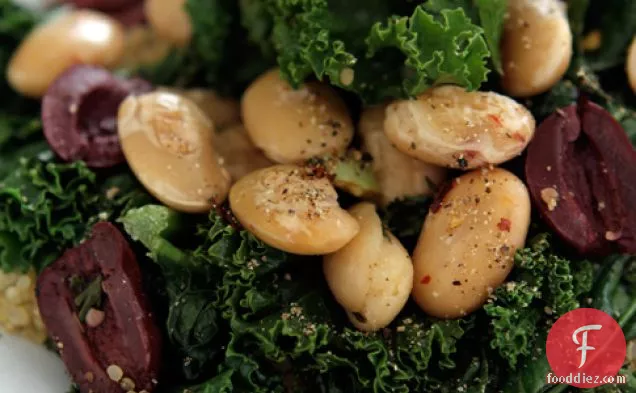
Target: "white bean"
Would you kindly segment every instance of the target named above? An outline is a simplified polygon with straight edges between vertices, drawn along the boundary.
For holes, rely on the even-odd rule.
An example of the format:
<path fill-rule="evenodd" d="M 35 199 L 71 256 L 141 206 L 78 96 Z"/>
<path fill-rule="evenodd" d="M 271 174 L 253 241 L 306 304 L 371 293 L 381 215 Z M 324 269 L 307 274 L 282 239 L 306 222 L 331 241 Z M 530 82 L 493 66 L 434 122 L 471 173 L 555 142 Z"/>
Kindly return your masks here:
<path fill-rule="evenodd" d="M 502 40 L 502 57 L 504 73 L 502 82 L 504 90 L 510 95 L 518 97 L 530 97 L 547 91 L 561 79 L 567 70 L 573 54 L 572 45 L 573 40 L 565 8 L 565 3 L 558 0 L 508 0 L 508 14 L 506 18 Z"/>
<path fill-rule="evenodd" d="M 413 265 L 408 253 L 396 238 L 384 228 L 373 204 L 362 202 L 349 209 L 349 213 L 357 220 L 361 230 L 355 238 L 340 250 L 324 257 L 323 268 L 327 282 L 334 296 L 341 306 L 346 310 L 350 320 L 358 329 L 365 331 L 373 331 L 386 327 L 400 312 L 409 298 L 413 283 Z"/>
<path fill-rule="evenodd" d="M 308 169 L 292 165 L 276 165 L 253 172 L 238 180 L 230 190 L 229 200 L 231 208 L 236 217 L 245 228 L 270 246 L 292 253 L 306 255 L 321 255 L 335 252 L 349 242 L 359 232 L 359 225 L 353 217 L 339 206 L 335 189 L 326 177 L 317 176 Z"/>
<path fill-rule="evenodd" d="M 230 184 L 230 176 L 213 146 L 214 125 L 195 103 L 179 95 L 165 92 L 154 92 L 139 96 L 128 96 L 120 106 L 118 116 L 118 130 L 123 151 L 129 165 L 136 176 L 149 192 L 165 204 L 177 210 L 187 212 L 207 212 L 215 205 L 225 200 Z"/>
<path fill-rule="evenodd" d="M 446 178 L 446 169 L 417 160 L 395 148 L 387 138 L 384 131 L 384 125 L 386 106 L 382 105 L 365 109 L 361 116 L 359 124 L 359 131 L 361 135 L 364 148 L 373 158 L 372 162 L 374 174 L 380 185 L 383 203 L 387 204 L 396 199 L 413 196 L 428 196 L 434 192 L 434 188 Z"/>

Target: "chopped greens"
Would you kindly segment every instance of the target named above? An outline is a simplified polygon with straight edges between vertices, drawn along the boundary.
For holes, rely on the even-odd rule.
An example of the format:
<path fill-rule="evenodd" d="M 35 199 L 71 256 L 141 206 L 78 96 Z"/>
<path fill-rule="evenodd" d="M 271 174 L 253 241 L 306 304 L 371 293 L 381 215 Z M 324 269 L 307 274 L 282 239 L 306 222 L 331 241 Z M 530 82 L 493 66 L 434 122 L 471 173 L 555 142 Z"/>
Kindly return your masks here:
<path fill-rule="evenodd" d="M 561 315 L 580 306 L 579 297 L 592 289 L 592 265 L 586 261 L 570 261 L 561 257 L 550 249 L 548 234 L 541 234 L 530 241 L 530 245 L 516 254 L 515 263 L 517 268 L 506 284 L 496 289 L 492 301 L 484 306 L 485 313 L 490 317 L 495 336 L 491 344 L 509 364 L 514 369 L 521 357 L 529 356 L 533 348 L 537 347 L 536 340 L 537 329 L 543 330 L 547 328 Z M 575 270 L 573 264 L 577 264 Z"/>
<path fill-rule="evenodd" d="M 241 12 L 251 40 L 260 46 L 266 56 L 275 51 L 282 75 L 295 87 L 312 75 L 346 90 L 354 92 L 365 102 L 378 102 L 391 97 L 414 96 L 431 86 L 444 83 L 455 83 L 473 90 L 478 88 L 487 76 L 486 60 L 492 55 L 487 47 L 496 48 L 500 36 L 502 15 L 505 5 L 502 1 L 486 4 L 480 1 L 477 21 L 472 21 L 466 12 L 473 12 L 472 8 L 465 10 L 460 4 L 436 13 L 429 13 L 424 6 L 416 6 L 407 1 L 386 2 L 381 0 L 340 2 L 321 0 L 295 1 L 252 0 L 241 2 Z M 495 65 L 500 63 L 498 50 L 494 50 Z"/>
<path fill-rule="evenodd" d="M 99 220 L 106 220 L 138 204 L 145 204 L 151 200 L 145 192 L 139 190 L 137 182 L 132 179 L 130 174 L 125 173 L 110 177 L 100 186 L 98 176 L 81 162 L 64 164 L 55 162 L 50 151 L 42 148 L 42 143 L 32 147 L 27 145 L 21 152 L 29 152 L 29 156 L 18 156 L 13 162 L 8 160 L 6 165 L 12 170 L 0 182 L 0 269 L 4 271 L 27 271 L 31 266 L 39 271 L 57 258 L 64 249 L 80 242 L 92 224 Z"/>

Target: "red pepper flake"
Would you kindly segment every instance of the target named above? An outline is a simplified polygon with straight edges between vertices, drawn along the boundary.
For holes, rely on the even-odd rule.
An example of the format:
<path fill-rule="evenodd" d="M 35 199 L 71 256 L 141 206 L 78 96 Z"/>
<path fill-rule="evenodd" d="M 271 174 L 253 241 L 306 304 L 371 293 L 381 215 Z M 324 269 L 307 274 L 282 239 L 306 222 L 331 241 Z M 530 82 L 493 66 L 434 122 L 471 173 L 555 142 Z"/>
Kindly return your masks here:
<path fill-rule="evenodd" d="M 477 155 L 477 151 L 471 150 L 466 150 L 464 153 L 465 157 L 469 159 L 474 159 Z"/>
<path fill-rule="evenodd" d="M 526 138 L 521 134 L 518 132 L 516 132 L 512 134 L 512 138 L 522 143 L 524 143 L 526 142 Z"/>
<path fill-rule="evenodd" d="M 423 284 L 429 284 L 431 281 L 431 277 L 430 275 L 426 275 L 421 279 L 420 283 Z"/>
<path fill-rule="evenodd" d="M 492 114 L 489 114 L 488 117 L 499 126 L 503 126 L 503 125 L 500 118 L 496 115 Z"/>
<path fill-rule="evenodd" d="M 502 231 L 510 232 L 511 226 L 511 222 L 510 220 L 505 218 L 501 218 L 500 222 L 497 225 L 498 229 Z"/>

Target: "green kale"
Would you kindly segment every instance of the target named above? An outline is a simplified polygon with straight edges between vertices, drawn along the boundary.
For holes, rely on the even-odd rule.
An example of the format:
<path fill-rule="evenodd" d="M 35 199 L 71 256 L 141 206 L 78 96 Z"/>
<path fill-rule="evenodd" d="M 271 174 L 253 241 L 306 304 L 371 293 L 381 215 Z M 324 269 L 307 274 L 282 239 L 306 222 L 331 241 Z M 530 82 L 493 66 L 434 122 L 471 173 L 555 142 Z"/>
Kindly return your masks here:
<path fill-rule="evenodd" d="M 386 2 L 378 0 L 341 2 L 322 0 L 245 0 L 240 3 L 243 23 L 249 30 L 249 37 L 267 53 L 275 52 L 283 76 L 295 87 L 312 76 L 358 94 L 365 102 L 377 102 L 387 98 L 413 96 L 434 85 L 444 83 L 455 83 L 470 89 L 477 89 L 487 77 L 486 60 L 491 56 L 487 42 L 494 48 L 499 38 L 503 7 L 500 1 L 480 8 L 477 19 L 486 26 L 487 32 L 469 18 L 464 9 L 458 6 L 434 14 L 407 1 Z"/>
<path fill-rule="evenodd" d="M 132 239 L 141 243 L 148 251 L 148 256 L 159 265 L 164 276 L 169 305 L 165 327 L 171 346 L 169 352 L 179 359 L 178 366 L 181 371 L 181 376 L 188 380 L 194 380 L 209 372 L 220 351 L 219 333 L 221 329 L 220 318 L 216 308 L 215 277 L 219 272 L 213 272 L 210 266 L 196 259 L 190 250 L 177 247 L 180 235 L 193 236 L 194 230 L 185 217 L 165 206 L 149 204 L 130 210 L 118 220 Z"/>
<path fill-rule="evenodd" d="M 408 250 L 413 251 L 423 226 L 432 199 L 428 197 L 408 197 L 393 201 L 380 212 L 383 223 L 391 233 L 397 237 Z"/>
<path fill-rule="evenodd" d="M 266 245 L 247 232 L 230 226 L 217 213 L 211 213 L 209 223 L 200 226 L 197 235 L 202 244 L 194 250 L 163 251 L 183 229 L 178 215 L 166 207 L 149 205 L 130 211 L 120 220 L 129 234 L 150 248 L 150 254 L 165 272 L 170 300 L 169 315 L 166 323 L 169 339 L 169 351 L 176 354 L 181 361 L 185 379 L 200 380 L 204 375 L 210 379 L 202 383 L 171 389 L 170 392 L 282 392 L 287 391 L 320 392 L 406 392 L 444 386 L 440 376 L 464 374 L 455 370 L 458 342 L 472 326 L 471 320 L 437 321 L 409 308 L 391 327 L 377 333 L 363 333 L 352 328 L 331 296 L 321 275 L 320 262 L 307 258 L 301 261 L 296 257 Z M 180 274 L 169 268 L 170 264 L 179 267 Z"/>
<path fill-rule="evenodd" d="M 0 156 L 8 154 L 19 146 L 31 141 L 36 137 L 40 137 L 39 114 L 39 102 L 21 96 L 9 86 L 7 80 L 3 77 L 0 82 Z M 38 19 L 34 14 L 19 7 L 10 0 L 0 0 L 0 74 L 6 76 L 8 63 L 14 51 L 29 31 L 38 23 Z M 0 164 L 0 173 L 4 169 Z"/>
<path fill-rule="evenodd" d="M 495 290 L 493 298 L 483 309 L 491 319 L 491 324 L 494 330 L 491 345 L 514 369 L 520 359 L 531 355 L 531 349 L 535 347 L 537 330 L 547 329 L 559 316 L 579 306 L 579 299 L 581 295 L 588 292 L 591 288 L 593 278 L 592 265 L 586 261 L 570 261 L 560 256 L 550 247 L 548 234 L 542 234 L 533 239 L 528 247 L 518 251 L 515 257 L 516 268 L 508 282 Z"/>
<path fill-rule="evenodd" d="M 598 30 L 601 35 L 601 44 L 598 50 L 591 52 L 585 54 L 586 60 L 593 71 L 599 71 L 618 66 L 624 62 L 627 48 L 631 42 L 636 32 L 636 2 L 629 0 L 609 0 L 604 2 L 592 1 L 590 2 L 585 25 L 585 31 Z"/>
<path fill-rule="evenodd" d="M 500 44 L 503 28 L 504 21 L 508 0 L 429 0 L 424 6 L 426 10 L 439 13 L 445 9 L 456 9 L 461 7 L 471 19 L 473 23 L 482 27 L 484 31 L 484 36 L 488 44 L 488 48 L 491 54 L 491 58 L 494 68 L 499 74 L 503 73 L 501 61 Z"/>
<path fill-rule="evenodd" d="M 57 258 L 63 250 L 79 243 L 93 223 L 115 217 L 137 203 L 145 203 L 150 199 L 131 178 L 129 174 L 114 177 L 103 181 L 82 162 L 64 164 L 55 162 L 50 151 L 42 149 L 42 143 L 31 147 L 25 147 L 21 152 L 30 152 L 31 156 L 14 157 L 15 161 L 6 161 L 12 171 L 0 181 L 0 271 L 25 271 L 32 267 L 39 271 Z M 115 187 L 118 192 L 113 193 Z"/>
<path fill-rule="evenodd" d="M 613 256 L 605 260 L 602 267 L 598 273 L 595 282 L 594 287 L 590 296 L 592 300 L 592 307 L 602 310 L 617 319 L 623 330 L 628 341 L 636 338 L 636 290 L 632 282 L 628 280 L 633 278 L 628 274 L 633 265 L 636 264 L 636 257 L 624 256 Z"/>

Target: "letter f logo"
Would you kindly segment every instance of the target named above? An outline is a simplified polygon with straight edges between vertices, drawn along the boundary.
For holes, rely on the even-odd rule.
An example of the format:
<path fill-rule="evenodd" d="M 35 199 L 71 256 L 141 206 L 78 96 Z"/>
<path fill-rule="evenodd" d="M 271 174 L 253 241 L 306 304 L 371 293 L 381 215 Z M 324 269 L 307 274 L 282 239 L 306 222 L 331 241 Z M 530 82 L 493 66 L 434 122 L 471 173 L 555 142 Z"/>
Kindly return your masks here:
<path fill-rule="evenodd" d="M 587 357 L 587 352 L 597 348 L 587 345 L 588 331 L 593 330 L 601 330 L 602 325 L 585 325 L 575 330 L 572 335 L 572 339 L 574 343 L 581 346 L 577 348 L 577 351 L 581 351 L 581 362 L 578 368 L 580 368 L 585 364 Z M 580 343 L 578 339 L 577 335 L 582 332 L 582 339 Z"/>

